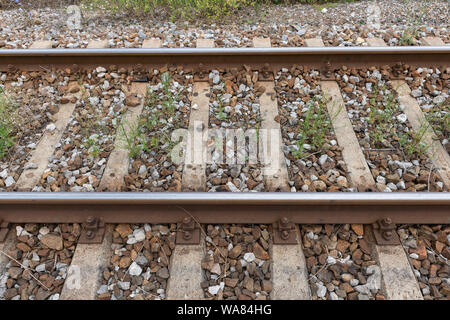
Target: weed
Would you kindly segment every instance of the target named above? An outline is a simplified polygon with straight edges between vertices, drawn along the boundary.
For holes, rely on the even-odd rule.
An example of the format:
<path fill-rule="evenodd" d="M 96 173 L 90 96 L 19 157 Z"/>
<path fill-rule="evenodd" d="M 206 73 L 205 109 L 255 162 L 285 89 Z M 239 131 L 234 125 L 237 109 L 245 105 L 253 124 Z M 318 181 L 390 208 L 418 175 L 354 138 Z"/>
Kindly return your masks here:
<path fill-rule="evenodd" d="M 137 124 L 130 124 L 122 121 L 119 126 L 119 136 L 124 145 L 125 149 L 128 150 L 130 157 L 136 157 L 141 152 L 151 152 L 163 147 L 168 154 L 177 142 L 172 142 L 169 134 L 163 129 L 167 122 L 171 119 L 174 130 L 179 128 L 181 124 L 180 119 L 176 118 L 176 109 L 175 102 L 179 100 L 179 93 L 173 92 L 172 85 L 173 80 L 168 71 L 161 75 L 162 92 L 160 94 L 149 90 L 147 92 L 145 106 L 145 113 L 139 120 Z"/>
<path fill-rule="evenodd" d="M 401 151 L 409 158 L 415 155 L 421 156 L 426 154 L 428 147 L 423 142 L 423 138 L 429 128 L 426 122 L 422 123 L 419 129 L 415 132 L 410 130 L 407 132 L 400 132 L 395 130 L 394 120 L 395 114 L 402 112 L 394 94 L 384 87 L 375 86 L 371 94 L 369 101 L 369 113 L 367 121 L 369 123 L 370 127 L 368 131 L 370 139 L 376 148 L 383 148 L 388 141 L 393 141 L 397 140 Z M 382 100 L 378 102 L 380 93 L 382 93 Z"/>
<path fill-rule="evenodd" d="M 442 136 L 443 137 L 448 137 L 450 129 L 450 112 L 446 112 L 442 113 L 438 111 L 429 111 L 431 112 L 425 113 L 425 117 L 432 127 L 438 137 Z M 438 110 L 449 110 L 450 106 L 445 104 L 444 101 L 441 105 L 437 106 Z"/>
<path fill-rule="evenodd" d="M 376 85 L 370 97 L 369 102 L 370 106 L 368 122 L 371 126 L 370 135 L 371 139 L 373 140 L 376 147 L 382 147 L 383 143 L 388 137 L 393 127 L 392 119 L 394 115 L 398 108 L 394 95 L 383 95 L 384 99 L 382 103 L 382 107 L 376 102 L 379 96 L 380 90 Z"/>
<path fill-rule="evenodd" d="M 15 142 L 14 129 L 14 118 L 16 107 L 5 93 L 1 86 L 0 88 L 0 160 L 4 158 L 7 153 L 9 148 L 13 146 Z"/>
<path fill-rule="evenodd" d="M 223 121 L 227 119 L 227 116 L 225 112 L 224 111 L 224 105 L 222 97 L 222 95 L 218 95 L 218 106 L 219 110 L 216 116 L 219 120 Z"/>
<path fill-rule="evenodd" d="M 87 142 L 88 146 L 88 150 L 89 154 L 90 155 L 95 158 L 99 156 L 100 150 L 100 148 L 98 142 L 98 138 L 95 134 L 88 138 Z"/>
<path fill-rule="evenodd" d="M 410 26 L 405 29 L 402 33 L 399 40 L 399 45 L 404 46 L 410 46 L 415 45 L 415 40 L 418 36 L 418 33 L 424 17 L 429 11 L 429 0 L 423 1 L 425 4 L 421 9 L 421 13 L 417 13 L 413 10 L 413 6 L 410 6 L 410 0 L 406 0 L 404 1 L 408 9 L 408 15 L 410 18 L 409 24 Z"/>
<path fill-rule="evenodd" d="M 122 121 L 119 126 L 119 130 L 118 135 L 123 143 L 125 148 L 128 152 L 130 157 L 135 157 L 142 151 L 147 151 L 147 139 L 141 128 L 141 124 L 133 124 L 125 123 L 125 121 Z M 124 127 L 127 126 L 128 130 Z"/>
<path fill-rule="evenodd" d="M 297 150 L 290 151 L 295 158 L 302 158 L 307 155 L 305 145 L 308 144 L 312 148 L 308 148 L 308 151 L 314 151 L 312 152 L 320 151 L 326 140 L 326 136 L 331 127 L 331 119 L 326 110 L 326 99 L 321 97 L 314 97 L 306 103 L 307 109 L 302 116 L 302 121 L 299 122 L 297 133 L 300 139 L 296 141 Z"/>
<path fill-rule="evenodd" d="M 82 98 L 81 99 L 84 105 L 84 110 L 88 111 L 86 114 L 78 113 L 76 119 L 80 125 L 81 129 L 84 139 L 85 143 L 82 144 L 88 149 L 89 155 L 95 158 L 99 156 L 101 148 L 98 138 L 99 134 L 107 133 L 107 127 L 101 123 L 101 111 L 96 108 L 90 104 L 88 95 L 86 95 L 86 91 L 84 87 L 80 86 L 82 94 Z"/>

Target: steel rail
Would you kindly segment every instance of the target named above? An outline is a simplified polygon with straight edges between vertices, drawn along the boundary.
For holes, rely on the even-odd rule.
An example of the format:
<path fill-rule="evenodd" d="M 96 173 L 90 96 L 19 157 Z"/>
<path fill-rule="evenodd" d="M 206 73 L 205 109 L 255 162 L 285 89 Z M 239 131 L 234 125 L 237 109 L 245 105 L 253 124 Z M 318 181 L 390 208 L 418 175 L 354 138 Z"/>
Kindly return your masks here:
<path fill-rule="evenodd" d="M 0 57 L 11 56 L 32 56 L 36 57 L 43 56 L 116 56 L 139 55 L 145 55 L 149 56 L 158 55 L 210 55 L 214 56 L 221 55 L 281 55 L 326 54 L 344 55 L 347 54 L 399 54 L 450 53 L 450 46 L 403 46 L 401 47 L 280 47 L 258 48 L 159 48 L 118 48 L 96 49 L 0 49 Z"/>
<path fill-rule="evenodd" d="M 101 217 L 107 223 L 171 223 L 179 221 L 191 213 L 201 223 L 271 223 L 283 217 L 287 217 L 296 223 L 372 223 L 377 220 L 389 217 L 395 223 L 450 223 L 450 193 L 275 193 L 19 193 L 11 192 L 9 193 L 0 193 L 0 219 L 10 222 L 46 222 L 50 223 L 83 222 L 90 216 Z"/>
<path fill-rule="evenodd" d="M 372 65 L 392 65 L 400 62 L 412 65 L 420 65 L 424 66 L 441 64 L 447 67 L 450 59 L 450 46 L 434 46 L 418 47 L 293 47 L 271 48 L 166 48 L 150 49 L 142 48 L 100 49 L 0 49 L 0 71 L 9 71 L 13 65 L 24 70 L 40 70 L 51 67 L 69 67 L 75 64 L 82 68 L 88 68 L 101 65 L 106 66 L 111 65 L 131 67 L 141 64 L 144 68 L 172 64 L 189 68 L 197 68 L 200 63 L 207 67 L 234 67 L 246 64 L 256 69 L 260 68 L 267 63 L 273 68 L 298 64 L 314 67 L 322 67 L 326 65 L 337 68 L 345 64 L 350 67 L 358 67 Z"/>

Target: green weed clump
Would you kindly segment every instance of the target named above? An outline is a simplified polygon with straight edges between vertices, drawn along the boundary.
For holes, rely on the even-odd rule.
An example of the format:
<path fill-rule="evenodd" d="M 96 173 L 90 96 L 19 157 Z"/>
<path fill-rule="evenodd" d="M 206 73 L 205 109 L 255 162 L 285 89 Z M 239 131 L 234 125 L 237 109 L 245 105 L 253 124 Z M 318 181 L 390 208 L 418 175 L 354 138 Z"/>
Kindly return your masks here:
<path fill-rule="evenodd" d="M 167 149 L 169 154 L 172 148 L 177 144 L 171 140 L 170 134 L 164 130 L 166 119 L 174 118 L 174 131 L 180 127 L 179 119 L 176 119 L 176 111 L 175 102 L 180 99 L 178 94 L 172 92 L 171 88 L 172 78 L 167 71 L 161 75 L 162 90 L 161 94 L 149 91 L 147 94 L 145 107 L 147 110 L 146 115 L 140 118 L 137 124 L 133 123 L 122 122 L 119 126 L 119 136 L 124 148 L 128 151 L 129 156 L 133 158 L 139 155 L 140 152 L 144 152 L 149 153 L 153 151 L 158 151 L 161 146 L 168 145 Z M 162 106 L 159 109 L 158 105 Z"/>
<path fill-rule="evenodd" d="M 331 129 L 332 121 L 327 111 L 326 104 L 326 99 L 321 97 L 314 97 L 307 102 L 307 111 L 302 114 L 302 118 L 299 122 L 297 134 L 299 135 L 299 139 L 296 142 L 297 149 L 290 152 L 297 159 L 306 157 L 310 152 L 314 153 L 322 150 L 323 145 L 325 144 L 327 135 Z M 307 144 L 311 147 L 306 150 L 305 146 Z"/>
<path fill-rule="evenodd" d="M 15 107 L 11 100 L 7 96 L 1 86 L 0 88 L 0 160 L 2 160 L 6 155 L 9 149 L 13 146 L 15 142 L 14 129 L 15 128 L 14 123 Z"/>
<path fill-rule="evenodd" d="M 390 140 L 394 141 L 397 140 L 401 150 L 402 150 L 407 157 L 420 156 L 425 155 L 428 148 L 423 141 L 424 136 L 429 128 L 424 122 L 420 127 L 419 130 L 415 131 L 410 130 L 407 132 L 399 131 L 395 129 L 395 115 L 402 112 L 395 96 L 388 88 L 375 86 L 375 87 L 370 97 L 369 104 L 370 109 L 367 120 L 370 126 L 369 135 L 376 148 L 381 148 L 385 147 L 385 143 Z M 384 92 L 382 101 L 378 103 L 377 98 L 380 92 Z"/>

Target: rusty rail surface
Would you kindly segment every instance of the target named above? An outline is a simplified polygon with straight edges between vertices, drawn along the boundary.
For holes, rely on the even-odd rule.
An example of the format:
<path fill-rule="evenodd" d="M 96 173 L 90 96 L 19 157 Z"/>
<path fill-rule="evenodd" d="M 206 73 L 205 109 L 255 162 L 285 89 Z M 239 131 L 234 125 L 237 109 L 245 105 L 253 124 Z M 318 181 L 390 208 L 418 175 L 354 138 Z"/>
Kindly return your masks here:
<path fill-rule="evenodd" d="M 285 216 L 294 223 L 372 223 L 380 219 L 389 218 L 395 223 L 450 223 L 450 193 L 296 193 L 206 193 L 202 192 L 192 193 L 33 193 L 10 193 L 0 193 L 0 220 L 17 223 L 31 222 L 64 223 L 85 221 L 90 216 L 101 218 L 107 223 L 175 223 L 190 215 L 200 223 L 271 223 Z"/>
<path fill-rule="evenodd" d="M 15 68 L 23 70 L 40 70 L 53 67 L 58 68 L 75 66 L 82 68 L 113 65 L 120 67 L 132 67 L 138 65 L 144 68 L 171 65 L 181 66 L 185 68 L 197 69 L 200 63 L 205 68 L 226 68 L 241 66 L 245 64 L 255 69 L 259 69 L 267 63 L 272 69 L 299 64 L 310 67 L 319 68 L 325 67 L 332 68 L 337 68 L 343 65 L 351 67 L 358 67 L 372 65 L 391 65 L 402 63 L 411 65 L 430 66 L 441 65 L 445 67 L 449 65 L 450 46 L 429 46 L 427 47 L 298 47 L 276 48 L 173 48 L 151 49 L 137 48 L 127 49 L 0 49 L 0 71 L 5 72 Z"/>

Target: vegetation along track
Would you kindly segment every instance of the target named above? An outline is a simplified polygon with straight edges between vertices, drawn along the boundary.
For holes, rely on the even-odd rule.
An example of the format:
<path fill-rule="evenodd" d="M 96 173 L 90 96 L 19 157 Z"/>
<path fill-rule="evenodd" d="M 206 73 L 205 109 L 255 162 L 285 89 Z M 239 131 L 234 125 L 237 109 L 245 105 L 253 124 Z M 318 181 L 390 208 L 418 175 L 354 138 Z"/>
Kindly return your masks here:
<path fill-rule="evenodd" d="M 421 299 L 449 297 L 448 277 L 450 204 L 450 161 L 448 153 L 449 48 L 445 46 L 386 48 L 381 45 L 365 48 L 321 48 L 321 39 L 307 39 L 305 48 L 270 48 L 270 39 L 256 38 L 255 48 L 215 49 L 212 40 L 200 39 L 196 49 L 160 49 L 158 40 L 145 41 L 142 49 L 102 49 L 102 43 L 92 43 L 91 49 L 71 50 L 46 49 L 43 41 L 33 50 L 0 50 L 1 111 L 3 128 L 0 148 L 0 206 L 2 252 L 0 291 L 2 299 L 95 298 L 175 299 L 179 298 L 234 299 Z M 102 270 L 101 281 L 96 288 L 73 288 L 65 281 L 68 266 L 79 266 L 86 281 L 98 279 L 97 270 Z M 32 97 L 46 95 L 44 105 Z M 27 110 L 30 121 L 20 121 Z M 61 264 L 49 266 L 57 256 Z M 414 227 L 421 222 L 431 226 Z"/>

